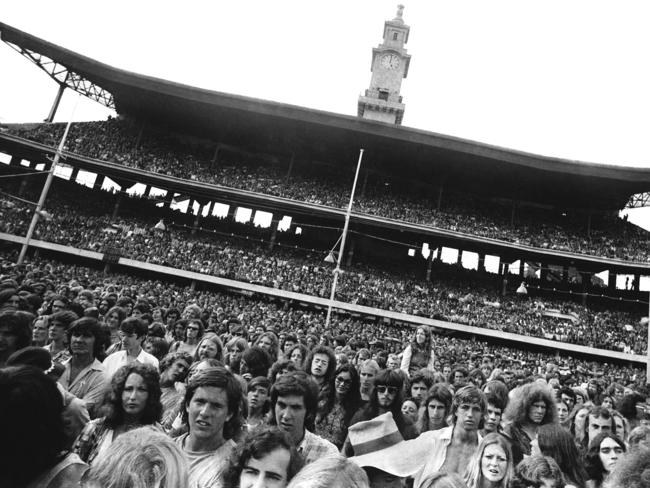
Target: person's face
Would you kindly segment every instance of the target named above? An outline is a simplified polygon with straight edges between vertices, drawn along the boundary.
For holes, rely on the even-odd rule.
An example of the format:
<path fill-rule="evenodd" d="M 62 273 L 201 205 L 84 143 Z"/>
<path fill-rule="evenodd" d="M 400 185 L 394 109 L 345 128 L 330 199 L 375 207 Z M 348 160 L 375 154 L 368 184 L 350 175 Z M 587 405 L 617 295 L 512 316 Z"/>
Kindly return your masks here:
<path fill-rule="evenodd" d="M 117 333 L 121 340 L 122 348 L 128 350 L 135 349 L 141 345 L 141 338 L 138 337 L 135 332 L 128 333 L 121 330 Z"/>
<path fill-rule="evenodd" d="M 436 399 L 431 399 L 427 406 L 428 414 L 430 422 L 436 425 L 441 425 L 444 423 L 447 412 L 444 403 Z"/>
<path fill-rule="evenodd" d="M 529 407 L 527 417 L 528 417 L 528 421 L 534 424 L 541 424 L 546 414 L 547 407 L 545 402 L 540 400 L 535 402 Z"/>
<path fill-rule="evenodd" d="M 86 335 L 79 334 L 75 334 L 71 336 L 70 347 L 72 354 L 78 356 L 87 354 L 92 356 L 95 342 L 95 338 L 92 334 Z"/>
<path fill-rule="evenodd" d="M 336 376 L 335 381 L 335 386 L 336 392 L 340 395 L 346 395 L 349 391 L 351 386 L 351 382 L 352 382 L 350 373 L 346 371 L 342 371 Z"/>
<path fill-rule="evenodd" d="M 304 425 L 307 412 L 303 395 L 287 395 L 278 397 L 274 409 L 274 413 L 278 427 L 287 433 L 296 444 L 300 442 L 304 435 Z"/>
<path fill-rule="evenodd" d="M 512 381 L 513 375 L 511 372 L 504 372 L 503 376 L 506 383 L 507 384 L 508 384 Z"/>
<path fill-rule="evenodd" d="M 52 304 L 52 313 L 58 312 L 66 309 L 65 303 L 63 301 L 59 300 L 55 300 Z"/>
<path fill-rule="evenodd" d="M 162 312 L 160 309 L 156 308 L 157 309 L 154 309 L 152 313 L 152 317 L 154 322 L 162 322 Z"/>
<path fill-rule="evenodd" d="M 396 369 L 399 367 L 399 363 L 398 359 L 394 357 L 390 357 L 387 361 L 386 367 L 388 368 L 386 369 L 392 370 Z"/>
<path fill-rule="evenodd" d="M 404 487 L 404 479 L 388 473 L 379 469 L 366 467 L 364 469 L 368 475 L 369 485 L 373 488 L 400 488 Z"/>
<path fill-rule="evenodd" d="M 491 483 L 499 483 L 505 476 L 508 464 L 507 456 L 505 451 L 499 444 L 489 444 L 484 450 L 481 459 L 481 470 L 484 478 Z"/>
<path fill-rule="evenodd" d="M 167 315 L 166 322 L 166 323 L 168 326 L 173 324 L 178 320 L 179 316 L 175 313 L 170 313 Z"/>
<path fill-rule="evenodd" d="M 502 409 L 495 407 L 492 403 L 488 403 L 487 408 L 487 412 L 484 425 L 484 429 L 488 432 L 496 432 L 500 424 L 502 415 Z"/>
<path fill-rule="evenodd" d="M 465 379 L 465 375 L 461 372 L 459 371 L 454 372 L 453 383 L 455 385 L 464 385 L 466 381 Z"/>
<path fill-rule="evenodd" d="M 473 431 L 478 430 L 483 413 L 481 407 L 478 403 L 460 403 L 456 412 L 456 426 L 462 428 L 467 431 Z"/>
<path fill-rule="evenodd" d="M 34 323 L 32 337 L 33 341 L 39 343 L 43 343 L 47 341 L 48 337 L 48 329 L 47 324 L 45 320 L 41 318 Z"/>
<path fill-rule="evenodd" d="M 230 362 L 239 362 L 241 359 L 243 353 L 239 348 L 239 347 L 235 345 L 228 348 L 229 358 L 230 358 Z"/>
<path fill-rule="evenodd" d="M 589 415 L 588 420 L 588 443 L 592 441 L 599 433 L 604 432 L 611 432 L 612 426 L 612 421 L 611 417 L 607 419 L 600 417 L 594 417 L 593 415 Z"/>
<path fill-rule="evenodd" d="M 398 388 L 394 386 L 380 385 L 376 386 L 378 405 L 382 408 L 386 409 L 390 409 L 397 396 L 398 392 Z"/>
<path fill-rule="evenodd" d="M 4 353 L 7 352 L 12 354 L 16 349 L 17 336 L 10 332 L 9 327 L 7 326 L 0 325 L 0 352 Z"/>
<path fill-rule="evenodd" d="M 451 374 L 451 367 L 449 366 L 444 366 L 442 372 L 446 379 L 447 377 L 448 379 L 450 372 Z"/>
<path fill-rule="evenodd" d="M 296 366 L 300 366 L 301 365 L 303 360 L 303 356 L 301 350 L 297 348 L 291 352 L 290 359 Z"/>
<path fill-rule="evenodd" d="M 94 306 L 93 302 L 87 297 L 85 296 L 78 296 L 78 301 L 82 308 L 85 309 Z"/>
<path fill-rule="evenodd" d="M 306 341 L 308 349 L 312 349 L 315 344 L 315 341 L 313 337 L 309 336 Z"/>
<path fill-rule="evenodd" d="M 413 401 L 409 400 L 405 400 L 402 405 L 401 411 L 404 416 L 410 419 L 413 423 L 417 422 L 418 416 L 418 410 L 416 405 Z"/>
<path fill-rule="evenodd" d="M 239 480 L 239 488 L 285 488 L 288 482 L 288 471 L 290 460 L 290 453 L 286 448 L 279 447 L 259 459 L 252 457 L 244 464 Z"/>
<path fill-rule="evenodd" d="M 616 416 L 613 416 L 615 425 L 616 427 L 616 434 L 622 439 L 626 441 L 627 441 L 627 437 L 625 433 L 625 427 L 624 422 L 622 417 L 618 415 L 614 415 Z"/>
<path fill-rule="evenodd" d="M 368 367 L 362 367 L 360 373 L 360 385 L 362 391 L 369 391 L 373 386 L 374 382 L 374 378 L 376 374 L 374 368 Z"/>
<path fill-rule="evenodd" d="M 329 358 L 327 354 L 318 353 L 313 356 L 311 367 L 311 374 L 316 377 L 322 377 L 326 374 L 329 364 Z"/>
<path fill-rule="evenodd" d="M 180 338 L 184 337 L 185 331 L 185 326 L 183 323 L 179 323 L 174 326 L 174 329 L 177 337 Z"/>
<path fill-rule="evenodd" d="M 261 337 L 258 343 L 258 346 L 268 352 L 271 352 L 272 346 L 272 341 L 269 337 L 265 336 Z"/>
<path fill-rule="evenodd" d="M 261 386 L 257 386 L 254 388 L 248 390 L 247 397 L 248 403 L 250 408 L 255 409 L 262 409 L 268 398 L 269 394 L 267 388 Z"/>
<path fill-rule="evenodd" d="M 264 328 L 261 326 L 257 326 L 255 329 L 255 334 L 260 335 L 263 333 L 264 333 Z"/>
<path fill-rule="evenodd" d="M 565 403 L 561 402 L 556 404 L 556 405 L 558 420 L 560 423 L 564 423 L 567 419 L 569 414 L 568 408 Z"/>
<path fill-rule="evenodd" d="M 490 376 L 492 369 L 489 365 L 483 365 L 481 368 L 481 370 L 486 379 Z"/>
<path fill-rule="evenodd" d="M 284 353 L 286 354 L 290 354 L 291 350 L 296 346 L 296 343 L 292 340 L 286 339 L 284 345 Z"/>
<path fill-rule="evenodd" d="M 584 399 L 582 395 L 578 394 L 576 394 L 576 398 L 575 403 L 576 405 L 581 406 L 583 405 L 585 400 Z"/>
<path fill-rule="evenodd" d="M 608 409 L 612 409 L 613 407 L 613 400 L 612 398 L 607 396 L 602 400 L 601 406 L 606 408 Z"/>
<path fill-rule="evenodd" d="M 613 439 L 608 437 L 601 442 L 599 450 L 599 458 L 602 464 L 603 468 L 607 473 L 611 473 L 614 469 L 623 453 L 623 448 Z"/>
<path fill-rule="evenodd" d="M 426 394 L 427 390 L 426 384 L 423 382 L 416 382 L 418 383 L 414 383 L 411 387 L 411 397 L 416 400 L 421 401 L 423 400 Z"/>
<path fill-rule="evenodd" d="M 415 336 L 417 344 L 424 344 L 426 339 L 426 335 L 423 329 L 418 328 Z"/>
<path fill-rule="evenodd" d="M 197 340 L 200 328 L 198 324 L 196 323 L 192 322 L 188 324 L 186 331 L 187 336 L 187 340 Z"/>
<path fill-rule="evenodd" d="M 182 381 L 187 373 L 189 366 L 187 362 L 181 359 L 179 359 L 172 363 L 172 364 L 169 368 L 168 376 L 172 382 Z"/>
<path fill-rule="evenodd" d="M 212 358 L 216 358 L 218 352 L 218 348 L 216 344 L 211 340 L 203 340 L 199 346 L 197 351 L 199 359 L 200 360 Z"/>
<path fill-rule="evenodd" d="M 616 402 L 620 402 L 624 395 L 624 389 L 622 388 L 616 388 L 614 392 L 614 397 L 616 401 Z"/>
<path fill-rule="evenodd" d="M 119 326 L 120 321 L 119 318 L 118 314 L 114 312 L 113 312 L 106 317 L 106 322 L 108 326 L 112 329 L 117 329 Z"/>
<path fill-rule="evenodd" d="M 54 341 L 59 341 L 65 339 L 65 332 L 66 330 L 64 326 L 56 322 L 51 322 L 48 331 L 48 336 L 49 340 Z"/>
<path fill-rule="evenodd" d="M 125 415 L 130 418 L 139 418 L 144 411 L 149 394 L 145 381 L 139 374 L 131 373 L 126 380 L 122 394 L 122 405 Z"/>
<path fill-rule="evenodd" d="M 561 399 L 567 406 L 570 413 L 572 411 L 575 404 L 573 398 L 566 394 L 561 394 Z"/>
<path fill-rule="evenodd" d="M 203 386 L 197 388 L 192 397 L 185 407 L 188 414 L 188 422 L 190 435 L 197 439 L 208 440 L 212 440 L 216 437 L 222 437 L 225 423 L 231 419 L 232 415 L 228 410 L 228 398 L 226 390 L 224 388 L 212 386 Z"/>

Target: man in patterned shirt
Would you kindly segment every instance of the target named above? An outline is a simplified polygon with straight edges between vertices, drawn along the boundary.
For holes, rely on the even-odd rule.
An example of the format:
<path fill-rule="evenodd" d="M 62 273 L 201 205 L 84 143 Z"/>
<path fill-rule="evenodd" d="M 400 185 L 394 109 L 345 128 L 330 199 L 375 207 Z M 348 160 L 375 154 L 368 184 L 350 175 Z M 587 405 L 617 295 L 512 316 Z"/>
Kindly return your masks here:
<path fill-rule="evenodd" d="M 318 387 L 315 381 L 306 373 L 302 371 L 294 371 L 281 376 L 271 388 L 271 408 L 272 414 L 271 423 L 287 433 L 307 464 L 324 457 L 338 454 L 338 450 L 335 445 L 313 433 L 316 414 L 318 401 Z"/>

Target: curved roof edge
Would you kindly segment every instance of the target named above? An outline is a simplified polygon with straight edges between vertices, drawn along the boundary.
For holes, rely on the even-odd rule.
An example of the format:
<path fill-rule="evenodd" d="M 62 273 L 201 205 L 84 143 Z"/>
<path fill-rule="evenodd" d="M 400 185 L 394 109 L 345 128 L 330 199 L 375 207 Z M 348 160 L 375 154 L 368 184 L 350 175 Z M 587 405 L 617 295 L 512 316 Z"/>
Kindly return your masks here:
<path fill-rule="evenodd" d="M 352 147 L 376 147 L 377 167 L 405 169 L 403 160 L 408 159 L 406 164 L 430 178 L 444 176 L 445 180 L 467 178 L 470 185 L 473 179 L 478 184 L 491 185 L 490 177 L 506 191 L 509 186 L 518 186 L 521 194 L 540 201 L 544 192 L 548 192 L 547 202 L 564 198 L 563 192 L 572 192 L 578 207 L 622 208 L 630 195 L 650 190 L 650 168 L 644 168 L 578 161 L 539 155 L 412 128 L 361 119 L 357 117 L 204 89 L 119 69 L 41 39 L 6 24 L 0 22 L 0 36 L 3 40 L 46 56 L 112 93 L 119 112 L 138 114 L 146 117 L 161 116 L 161 106 L 170 107 L 163 112 L 169 119 L 192 129 L 204 128 L 213 134 L 227 132 L 238 140 L 245 140 L 244 131 L 252 132 L 262 127 L 272 135 L 266 139 L 290 140 L 298 148 L 317 151 L 310 155 L 315 159 L 327 157 L 337 160 L 352 153 Z M 325 142 L 340 147 L 315 150 Z M 530 189 L 542 185 L 535 192 L 531 194 Z M 261 139 L 250 143 L 262 143 Z"/>

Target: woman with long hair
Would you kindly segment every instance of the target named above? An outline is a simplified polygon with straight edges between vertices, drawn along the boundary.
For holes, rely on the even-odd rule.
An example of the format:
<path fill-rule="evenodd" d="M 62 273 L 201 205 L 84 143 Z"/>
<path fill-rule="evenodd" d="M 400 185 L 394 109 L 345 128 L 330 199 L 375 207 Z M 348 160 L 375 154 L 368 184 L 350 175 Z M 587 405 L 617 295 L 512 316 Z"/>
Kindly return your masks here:
<path fill-rule="evenodd" d="M 240 370 L 241 360 L 244 353 L 249 347 L 247 340 L 242 337 L 235 336 L 226 342 L 226 356 L 225 363 L 229 370 L 234 374 L 240 374 Z"/>
<path fill-rule="evenodd" d="M 256 340 L 253 345 L 261 348 L 265 350 L 271 358 L 271 362 L 273 363 L 277 360 L 281 353 L 279 340 L 276 334 L 272 332 L 267 331 L 262 333 Z"/>
<path fill-rule="evenodd" d="M 557 424 L 547 424 L 539 427 L 537 434 L 537 438 L 533 440 L 531 449 L 533 455 L 539 454 L 553 458 L 558 464 L 564 476 L 567 483 L 577 488 L 584 488 L 587 480 L 587 474 L 584 468 L 583 460 L 572 436 L 568 430 Z"/>
<path fill-rule="evenodd" d="M 324 416 L 331 410 L 335 400 L 334 379 L 336 368 L 336 358 L 333 350 L 327 346 L 318 344 L 312 349 L 305 363 L 305 370 L 317 384 L 319 389 L 318 404 L 317 421 Z"/>
<path fill-rule="evenodd" d="M 501 434 L 495 433 L 490 433 L 482 439 L 475 454 L 472 458 L 466 470 L 465 478 L 468 488 L 509 488 L 514 469 L 512 453 L 508 442 Z"/>
<path fill-rule="evenodd" d="M 433 347 L 433 343 L 430 330 L 427 326 L 422 325 L 417 327 L 414 335 L 410 343 L 403 352 L 400 369 L 410 376 L 411 371 L 426 368 L 430 370 L 434 370 L 435 357 Z"/>
<path fill-rule="evenodd" d="M 87 424 L 75 442 L 73 450 L 79 457 L 90 465 L 95 459 L 104 455 L 112 442 L 122 434 L 135 428 L 146 425 L 154 425 L 160 428 L 158 422 L 162 413 L 160 381 L 159 374 L 153 366 L 136 362 L 129 365 L 122 366 L 114 375 L 111 382 L 111 390 L 107 400 L 102 407 L 106 415 Z"/>
<path fill-rule="evenodd" d="M 361 401 L 359 376 L 355 367 L 351 364 L 343 364 L 336 369 L 334 377 L 334 384 L 335 396 L 334 401 L 329 411 L 324 415 L 317 417 L 315 433 L 324 439 L 328 440 L 341 449 L 347 435 L 347 430 L 353 416 L 359 408 Z"/>
<path fill-rule="evenodd" d="M 618 462 L 626 451 L 625 443 L 616 435 L 608 432 L 602 432 L 595 437 L 589 445 L 585 458 L 585 465 L 589 478 L 586 484 L 587 488 L 603 488 L 609 477 L 617 466 Z"/>
<path fill-rule="evenodd" d="M 289 354 L 289 358 L 299 370 L 304 370 L 304 365 L 306 360 L 309 355 L 309 350 L 304 344 L 298 344 L 292 348 Z"/>
<path fill-rule="evenodd" d="M 223 363 L 224 347 L 222 342 L 216 333 L 209 332 L 202 336 L 201 340 L 197 345 L 194 355 L 194 361 L 200 361 L 206 359 L 217 359 Z"/>

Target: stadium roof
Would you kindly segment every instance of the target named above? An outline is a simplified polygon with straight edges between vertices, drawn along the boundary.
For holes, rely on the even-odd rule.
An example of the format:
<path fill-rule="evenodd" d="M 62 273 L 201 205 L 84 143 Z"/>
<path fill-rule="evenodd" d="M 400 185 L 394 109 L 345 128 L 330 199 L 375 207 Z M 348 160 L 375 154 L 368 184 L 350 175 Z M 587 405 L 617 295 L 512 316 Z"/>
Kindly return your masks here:
<path fill-rule="evenodd" d="M 459 190 L 573 208 L 621 209 L 632 194 L 650 191 L 650 169 L 580 162 L 530 154 L 421 130 L 362 119 L 355 117 L 202 89 L 118 69 L 51 43 L 0 22 L 0 38 L 31 58 L 46 57 L 86 83 L 83 93 L 108 91 L 118 113 L 152 121 L 173 130 L 202 137 L 257 153 L 262 152 L 289 159 L 293 153 L 298 161 L 320 161 L 348 167 L 355 167 L 360 147 L 365 149 L 364 167 L 401 176 L 407 174 L 417 180 Z M 63 81 L 50 73 L 59 82 Z"/>

